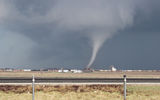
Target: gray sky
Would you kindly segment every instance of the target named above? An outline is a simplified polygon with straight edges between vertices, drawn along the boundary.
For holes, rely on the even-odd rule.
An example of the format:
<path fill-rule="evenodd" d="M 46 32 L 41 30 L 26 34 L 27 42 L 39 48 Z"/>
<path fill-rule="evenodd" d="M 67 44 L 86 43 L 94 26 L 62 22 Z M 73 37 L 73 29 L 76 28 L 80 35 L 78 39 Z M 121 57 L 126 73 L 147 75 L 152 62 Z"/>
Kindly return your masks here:
<path fill-rule="evenodd" d="M 160 69 L 160 45 L 159 47 L 160 39 L 160 1 L 158 0 L 90 0 L 0 0 L 0 67 L 21 67 L 28 67 L 37 68 L 49 66 L 50 67 L 61 67 L 84 68 L 88 63 L 92 54 L 92 49 L 94 44 L 94 40 L 103 41 L 102 45 L 99 50 L 96 58 L 92 66 L 96 68 L 108 68 L 109 65 L 114 65 L 121 69 Z M 104 39 L 101 37 L 105 37 Z"/>

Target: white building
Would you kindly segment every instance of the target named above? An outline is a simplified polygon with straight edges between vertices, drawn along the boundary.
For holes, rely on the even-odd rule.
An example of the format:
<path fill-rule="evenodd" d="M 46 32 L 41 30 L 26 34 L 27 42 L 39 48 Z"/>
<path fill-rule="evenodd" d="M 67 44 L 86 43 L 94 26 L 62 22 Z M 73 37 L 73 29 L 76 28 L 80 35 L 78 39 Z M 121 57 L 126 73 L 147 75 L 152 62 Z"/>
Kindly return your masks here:
<path fill-rule="evenodd" d="M 14 70 L 12 69 L 7 69 L 4 71 L 6 71 L 10 72 Z"/>
<path fill-rule="evenodd" d="M 69 70 L 63 70 L 64 74 L 65 73 L 69 72 Z"/>
<path fill-rule="evenodd" d="M 61 73 L 63 72 L 66 73 L 70 71 L 66 69 L 62 70 L 64 69 L 60 69 L 60 70 L 57 71 Z"/>
<path fill-rule="evenodd" d="M 115 65 L 112 65 L 109 67 L 111 71 L 117 71 L 117 69 L 113 66 Z"/>
<path fill-rule="evenodd" d="M 63 70 L 61 69 L 59 70 L 57 71 L 59 72 L 63 72 Z"/>
<path fill-rule="evenodd" d="M 111 71 L 117 71 L 117 70 L 114 66 L 113 68 L 112 66 Z"/>
<path fill-rule="evenodd" d="M 71 72 L 74 73 L 82 73 L 82 70 L 72 69 Z"/>
<path fill-rule="evenodd" d="M 31 69 L 23 69 L 23 71 L 27 72 L 31 71 Z"/>

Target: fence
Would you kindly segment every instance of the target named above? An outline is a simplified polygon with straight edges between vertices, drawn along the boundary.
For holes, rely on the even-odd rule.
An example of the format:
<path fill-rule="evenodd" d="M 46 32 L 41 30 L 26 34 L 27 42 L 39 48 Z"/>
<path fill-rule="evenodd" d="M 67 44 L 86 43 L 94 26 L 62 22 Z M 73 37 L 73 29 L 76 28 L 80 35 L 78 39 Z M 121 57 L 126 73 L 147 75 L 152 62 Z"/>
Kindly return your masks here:
<path fill-rule="evenodd" d="M 33 74 L 32 81 L 32 100 L 35 100 L 35 78 Z M 123 76 L 124 80 L 124 100 L 126 100 L 126 93 L 127 95 L 126 91 L 127 87 L 126 84 L 127 82 L 126 75 Z"/>

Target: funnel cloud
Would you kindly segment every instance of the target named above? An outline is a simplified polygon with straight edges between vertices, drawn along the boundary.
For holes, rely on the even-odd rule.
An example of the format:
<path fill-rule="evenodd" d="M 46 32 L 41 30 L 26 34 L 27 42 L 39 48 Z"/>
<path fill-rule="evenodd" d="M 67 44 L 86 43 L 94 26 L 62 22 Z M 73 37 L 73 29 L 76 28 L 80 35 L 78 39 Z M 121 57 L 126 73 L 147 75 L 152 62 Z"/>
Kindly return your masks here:
<path fill-rule="evenodd" d="M 154 54 L 150 53 L 140 52 L 140 50 L 136 57 L 135 54 L 128 57 L 128 55 L 133 54 L 128 51 L 123 50 L 122 55 L 121 56 L 119 52 L 116 56 L 114 45 L 116 49 L 120 49 L 124 44 L 126 48 L 131 44 L 126 42 L 124 38 L 133 34 L 136 34 L 131 38 L 136 42 L 136 36 L 139 37 L 137 34 L 143 34 L 142 40 L 146 40 L 144 38 L 150 37 L 153 44 L 154 44 L 155 37 L 154 33 L 160 33 L 158 26 L 159 26 L 159 8 L 160 1 L 142 0 L 75 0 L 0 0 L 0 63 L 0 67 L 14 66 L 18 66 L 23 67 L 27 65 L 32 67 L 47 66 L 56 66 L 60 67 L 65 66 L 86 66 L 88 68 L 94 66 L 114 64 L 126 64 L 125 60 L 130 58 L 129 64 L 139 64 L 140 59 L 141 57 L 146 59 L 145 55 L 147 54 L 150 58 Z M 98 55 L 103 55 L 98 51 L 103 47 L 102 53 L 106 56 L 99 57 Z M 141 43 L 136 43 L 132 45 L 138 48 Z M 119 54 L 119 57 L 123 56 L 124 61 L 120 58 L 115 60 Z M 118 39 L 114 41 L 115 38 L 112 36 L 119 37 L 119 43 Z M 155 46 L 155 50 L 159 50 L 155 44 L 150 46 Z M 160 57 L 155 54 L 158 60 Z M 147 35 L 148 33 L 152 34 L 151 36 Z M 112 45 L 110 49 L 107 46 Z M 113 58 L 109 59 L 112 54 Z M 150 41 L 147 38 L 146 41 Z M 147 64 L 146 61 L 142 61 Z M 160 39 L 157 39 L 158 42 Z"/>
<path fill-rule="evenodd" d="M 105 5 L 103 9 L 99 10 L 102 11 L 102 14 L 106 13 L 107 14 L 103 17 L 101 18 L 104 18 L 104 23 L 101 25 L 100 25 L 99 29 L 96 30 L 96 33 L 89 33 L 90 35 L 90 37 L 89 37 L 92 42 L 92 46 L 93 50 L 92 51 L 92 55 L 90 60 L 87 66 L 87 68 L 91 67 L 91 66 L 96 58 L 96 56 L 99 50 L 105 41 L 113 36 L 117 31 L 122 30 L 127 26 L 128 26 L 132 25 L 134 16 L 134 10 L 135 10 L 134 6 L 134 2 L 128 1 L 124 2 L 126 3 L 111 1 L 109 2 L 108 2 L 106 6 Z M 101 14 L 100 16 L 102 16 Z"/>

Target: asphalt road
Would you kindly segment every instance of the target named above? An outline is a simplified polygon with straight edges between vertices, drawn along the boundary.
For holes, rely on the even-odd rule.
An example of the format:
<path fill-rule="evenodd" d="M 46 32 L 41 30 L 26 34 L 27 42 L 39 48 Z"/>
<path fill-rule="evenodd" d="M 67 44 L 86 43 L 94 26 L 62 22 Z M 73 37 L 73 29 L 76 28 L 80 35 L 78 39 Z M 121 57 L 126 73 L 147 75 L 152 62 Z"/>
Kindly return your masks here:
<path fill-rule="evenodd" d="M 122 78 L 35 78 L 35 83 L 118 83 L 116 84 L 120 83 L 123 83 L 124 79 Z M 13 78 L 5 77 L 1 77 L 0 79 L 0 83 L 32 83 L 32 78 L 26 78 L 20 77 L 22 78 L 17 78 L 11 77 Z M 127 78 L 127 83 L 160 83 L 160 78 Z"/>

